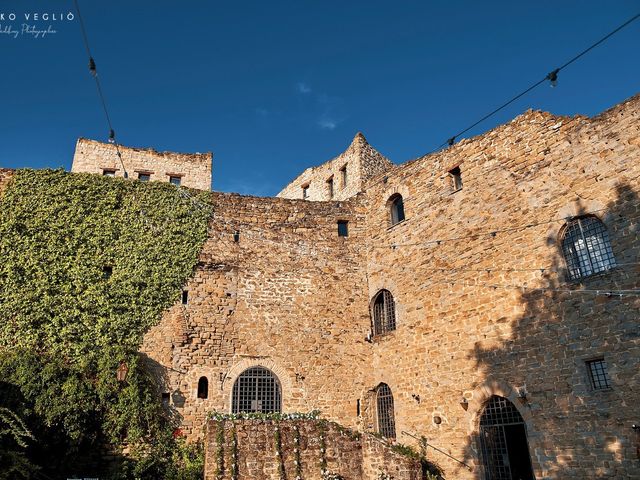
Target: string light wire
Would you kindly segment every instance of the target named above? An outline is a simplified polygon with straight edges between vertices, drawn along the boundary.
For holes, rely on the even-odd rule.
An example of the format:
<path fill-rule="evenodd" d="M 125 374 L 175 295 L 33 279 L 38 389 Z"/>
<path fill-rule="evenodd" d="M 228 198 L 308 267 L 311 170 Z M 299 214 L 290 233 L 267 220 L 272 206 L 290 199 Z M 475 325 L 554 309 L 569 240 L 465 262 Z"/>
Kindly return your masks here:
<path fill-rule="evenodd" d="M 123 170 L 124 178 L 128 178 L 128 174 L 124 164 L 119 145 L 116 139 L 115 133 L 107 105 L 98 74 L 96 64 L 91 52 L 87 33 L 86 29 L 79 5 L 78 0 L 74 0 L 74 2 L 80 25 L 83 41 L 89 60 L 89 70 L 95 81 L 97 92 L 105 115 L 109 130 L 109 142 L 114 144 L 118 158 Z"/>

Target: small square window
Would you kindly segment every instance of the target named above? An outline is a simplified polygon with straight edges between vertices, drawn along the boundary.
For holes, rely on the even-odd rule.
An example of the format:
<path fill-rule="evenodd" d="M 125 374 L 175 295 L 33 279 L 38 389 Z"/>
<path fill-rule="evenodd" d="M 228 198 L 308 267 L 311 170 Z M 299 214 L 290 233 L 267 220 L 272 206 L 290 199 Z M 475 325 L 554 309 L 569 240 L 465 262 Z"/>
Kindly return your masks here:
<path fill-rule="evenodd" d="M 180 186 L 181 184 L 181 177 L 177 176 L 170 176 L 169 178 L 169 182 L 174 185 L 176 186 Z"/>
<path fill-rule="evenodd" d="M 115 177 L 116 171 L 115 169 L 103 169 L 102 174 L 104 175 L 102 176 Z"/>
<path fill-rule="evenodd" d="M 328 194 L 330 199 L 334 197 L 334 181 L 333 177 L 331 177 L 327 180 L 327 184 Z"/>
<path fill-rule="evenodd" d="M 611 384 L 606 363 L 602 357 L 601 359 L 597 359 L 586 362 L 589 372 L 591 383 L 593 390 L 606 390 L 611 388 Z"/>
<path fill-rule="evenodd" d="M 151 181 L 150 180 L 150 175 L 149 173 L 145 173 L 139 172 L 138 175 L 138 180 L 145 182 Z"/>
<path fill-rule="evenodd" d="M 309 186 L 308 184 L 302 186 L 302 197 L 303 199 L 307 199 L 309 195 Z"/>
<path fill-rule="evenodd" d="M 452 188 L 454 192 L 461 190 L 463 186 L 460 167 L 458 166 L 448 171 L 451 180 Z"/>
<path fill-rule="evenodd" d="M 347 237 L 348 235 L 348 221 L 339 221 L 337 222 L 338 228 L 338 236 L 343 237 Z"/>

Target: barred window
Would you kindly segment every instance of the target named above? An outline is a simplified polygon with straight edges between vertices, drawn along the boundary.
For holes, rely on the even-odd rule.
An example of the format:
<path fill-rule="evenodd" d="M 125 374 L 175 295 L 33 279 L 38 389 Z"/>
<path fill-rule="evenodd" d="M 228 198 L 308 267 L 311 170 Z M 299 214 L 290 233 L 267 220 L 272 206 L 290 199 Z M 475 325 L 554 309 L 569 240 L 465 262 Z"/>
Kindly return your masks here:
<path fill-rule="evenodd" d="M 232 406 L 232 413 L 247 412 L 256 412 L 269 413 L 281 411 L 281 388 L 278 378 L 268 369 L 261 367 L 253 367 L 244 371 L 237 379 L 233 387 Z"/>
<path fill-rule="evenodd" d="M 566 224 L 562 237 L 562 250 L 566 262 L 569 278 L 573 280 L 609 270 L 617 265 L 615 259 L 606 227 L 596 216 L 587 216 L 574 219 Z"/>
<path fill-rule="evenodd" d="M 377 419 L 378 431 L 383 437 L 391 439 L 396 438 L 394 408 L 394 402 L 391 390 L 387 384 L 381 383 L 376 389 L 376 397 L 377 407 L 376 411 L 377 415 Z"/>
<path fill-rule="evenodd" d="M 587 362 L 591 383 L 593 390 L 606 390 L 611 388 L 611 384 L 605 359 L 601 358 Z"/>
<path fill-rule="evenodd" d="M 372 305 L 373 329 L 374 335 L 382 334 L 396 329 L 395 303 L 392 294 L 387 290 L 380 290 L 374 298 Z"/>
<path fill-rule="evenodd" d="M 197 397 L 203 399 L 207 399 L 208 397 L 208 381 L 207 377 L 203 376 L 202 378 L 201 376 L 198 382 L 198 386 Z"/>
<path fill-rule="evenodd" d="M 402 196 L 399 194 L 394 194 L 389 198 L 388 203 L 390 211 L 390 218 L 391 226 L 401 222 L 405 220 L 404 205 Z"/>

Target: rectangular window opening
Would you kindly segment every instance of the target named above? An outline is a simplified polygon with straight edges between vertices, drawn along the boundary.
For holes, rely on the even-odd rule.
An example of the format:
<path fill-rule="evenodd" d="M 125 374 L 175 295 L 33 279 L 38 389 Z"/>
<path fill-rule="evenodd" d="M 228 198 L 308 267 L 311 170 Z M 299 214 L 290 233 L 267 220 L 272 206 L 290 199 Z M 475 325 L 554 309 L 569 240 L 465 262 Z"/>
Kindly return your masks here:
<path fill-rule="evenodd" d="M 177 176 L 170 176 L 169 179 L 169 181 L 172 185 L 179 186 L 181 185 L 181 177 Z"/>
<path fill-rule="evenodd" d="M 327 180 L 327 184 L 328 194 L 330 199 L 334 197 L 334 181 L 333 177 L 331 177 Z"/>
<path fill-rule="evenodd" d="M 161 394 L 162 402 L 164 405 L 168 405 L 170 401 L 170 393 L 168 392 L 164 392 Z"/>
<path fill-rule="evenodd" d="M 461 174 L 461 170 L 459 166 L 455 167 L 448 171 L 451 179 L 452 188 L 454 192 L 458 191 L 462 189 L 463 185 Z"/>
<path fill-rule="evenodd" d="M 188 292 L 187 290 L 183 290 L 182 292 L 182 296 L 181 300 L 183 305 L 187 305 L 188 303 Z"/>
<path fill-rule="evenodd" d="M 348 221 L 339 221 L 337 222 L 338 228 L 338 236 L 343 237 L 347 237 L 348 235 Z"/>
<path fill-rule="evenodd" d="M 361 415 L 361 410 L 360 399 L 357 399 L 356 406 L 356 413 L 359 418 Z"/>
<path fill-rule="evenodd" d="M 302 197 L 303 199 L 307 199 L 309 195 L 309 184 L 307 184 L 302 186 Z"/>
<path fill-rule="evenodd" d="M 611 384 L 606 363 L 604 358 L 586 361 L 589 372 L 591 383 L 593 390 L 607 390 L 611 388 Z"/>
<path fill-rule="evenodd" d="M 340 170 L 342 182 L 342 187 L 343 189 L 346 188 L 348 179 L 347 172 L 347 165 L 344 165 Z"/>
<path fill-rule="evenodd" d="M 116 170 L 114 169 L 103 169 L 102 171 L 102 175 L 105 176 L 111 177 L 115 177 L 116 173 Z"/>
<path fill-rule="evenodd" d="M 148 173 L 139 172 L 138 175 L 138 180 L 145 182 L 151 181 L 150 180 L 150 174 Z"/>

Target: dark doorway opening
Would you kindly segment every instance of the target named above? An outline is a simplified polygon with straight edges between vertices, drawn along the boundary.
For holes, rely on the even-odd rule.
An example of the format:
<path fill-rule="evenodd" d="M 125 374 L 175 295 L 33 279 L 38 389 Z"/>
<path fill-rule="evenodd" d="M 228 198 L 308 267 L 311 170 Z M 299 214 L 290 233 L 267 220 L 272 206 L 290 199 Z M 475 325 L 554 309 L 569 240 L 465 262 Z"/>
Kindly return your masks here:
<path fill-rule="evenodd" d="M 526 426 L 521 416 L 513 404 L 505 398 L 497 396 L 492 396 L 486 405 L 480 420 L 480 438 L 482 457 L 486 480 L 534 480 L 526 432 Z"/>

